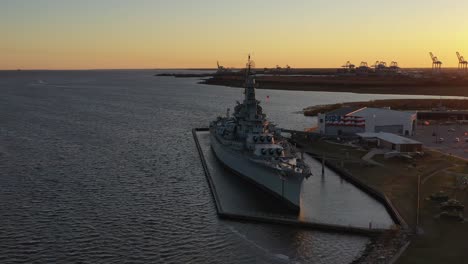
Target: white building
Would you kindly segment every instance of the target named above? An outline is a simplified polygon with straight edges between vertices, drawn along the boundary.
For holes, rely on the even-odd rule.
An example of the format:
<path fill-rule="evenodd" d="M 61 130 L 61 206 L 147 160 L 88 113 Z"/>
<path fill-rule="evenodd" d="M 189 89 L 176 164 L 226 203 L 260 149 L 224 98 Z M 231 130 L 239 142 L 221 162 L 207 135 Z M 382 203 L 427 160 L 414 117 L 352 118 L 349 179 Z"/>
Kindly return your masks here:
<path fill-rule="evenodd" d="M 334 136 L 345 135 L 354 135 L 358 133 L 371 133 L 386 132 L 406 136 L 411 136 L 415 134 L 417 116 L 415 112 L 411 112 L 397 111 L 384 108 L 361 108 L 345 107 L 323 114 L 318 114 L 318 129 L 321 134 Z"/>
<path fill-rule="evenodd" d="M 408 153 L 417 152 L 422 152 L 422 143 L 414 140 L 391 133 L 382 132 L 376 133 L 368 132 L 366 133 L 357 133 L 358 136 L 365 141 L 371 142 L 376 140 L 377 146 L 378 147 L 396 151 L 399 152 L 410 152 Z"/>

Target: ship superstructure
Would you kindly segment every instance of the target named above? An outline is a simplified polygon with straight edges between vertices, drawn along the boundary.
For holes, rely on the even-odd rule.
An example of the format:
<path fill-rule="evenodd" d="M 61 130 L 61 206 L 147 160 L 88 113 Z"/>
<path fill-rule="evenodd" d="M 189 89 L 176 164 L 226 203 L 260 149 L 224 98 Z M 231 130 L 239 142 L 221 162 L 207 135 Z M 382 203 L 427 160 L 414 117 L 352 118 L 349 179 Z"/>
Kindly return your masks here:
<path fill-rule="evenodd" d="M 311 175 L 310 170 L 293 146 L 281 136 L 281 130 L 272 123 L 268 121 L 255 95 L 255 77 L 252 71 L 252 62 L 249 57 L 246 67 L 246 78 L 243 103 L 237 102 L 232 115 L 228 109 L 225 117 L 219 117 L 210 124 L 210 135 L 212 148 L 218 159 L 226 166 L 237 174 L 249 180 L 265 190 L 280 198 L 294 209 L 299 210 L 302 181 Z"/>

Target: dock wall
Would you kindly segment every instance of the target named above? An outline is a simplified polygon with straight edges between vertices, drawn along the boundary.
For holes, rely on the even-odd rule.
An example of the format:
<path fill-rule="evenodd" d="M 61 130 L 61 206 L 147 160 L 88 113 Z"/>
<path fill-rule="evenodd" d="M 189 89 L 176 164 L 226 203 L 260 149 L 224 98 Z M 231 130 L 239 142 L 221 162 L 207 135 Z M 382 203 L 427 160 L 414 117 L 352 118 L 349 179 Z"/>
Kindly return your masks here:
<path fill-rule="evenodd" d="M 349 182 L 356 186 L 360 189 L 364 191 L 375 199 L 379 201 L 384 205 L 394 221 L 399 225 L 405 228 L 409 227 L 399 213 L 395 206 L 392 203 L 385 194 L 371 187 L 358 178 L 354 176 L 350 173 L 342 168 L 328 161 L 325 161 L 325 165 L 344 178 Z"/>
<path fill-rule="evenodd" d="M 343 178 L 347 181 L 354 185 L 358 188 L 366 193 L 383 204 L 395 223 L 406 229 L 408 226 L 404 219 L 402 217 L 399 212 L 390 200 L 385 194 L 374 188 L 368 185 L 361 180 L 350 173 L 343 168 L 340 167 L 335 164 L 325 160 L 325 165 Z M 322 158 L 318 157 L 321 155 L 311 152 L 306 152 L 316 159 L 321 162 Z"/>
<path fill-rule="evenodd" d="M 210 129 L 206 128 L 196 128 L 192 130 L 192 132 L 201 161 L 205 174 L 207 180 L 210 187 L 210 190 L 215 203 L 215 206 L 218 214 L 219 214 L 223 212 L 222 207 L 217 194 L 216 188 L 214 184 L 210 173 L 201 147 L 196 133 L 199 131 L 207 131 Z"/>
<path fill-rule="evenodd" d="M 208 128 L 194 128 L 192 132 L 201 161 L 205 173 L 206 179 L 209 185 L 213 198 L 218 216 L 222 219 L 259 223 L 274 224 L 290 226 L 300 228 L 305 228 L 327 232 L 334 232 L 349 233 L 370 236 L 389 231 L 385 229 L 371 229 L 338 225 L 319 223 L 306 222 L 293 219 L 270 216 L 266 216 L 246 215 L 227 212 L 223 211 L 221 203 L 217 194 L 217 191 L 206 162 L 203 151 L 201 147 L 197 136 L 197 132 L 208 131 Z M 383 203 L 387 206 L 392 204 L 378 192 L 357 180 L 353 182 L 354 177 L 349 179 L 349 181 L 354 184 L 363 184 L 358 186 L 380 201 L 387 201 Z M 341 170 L 336 170 L 336 172 L 342 175 Z M 350 175 L 347 175 L 343 177 L 347 180 Z M 392 217 L 394 217 L 394 212 L 390 210 Z M 396 222 L 402 224 L 401 223 L 396 217 Z M 336 168 L 331 167 L 334 171 Z"/>

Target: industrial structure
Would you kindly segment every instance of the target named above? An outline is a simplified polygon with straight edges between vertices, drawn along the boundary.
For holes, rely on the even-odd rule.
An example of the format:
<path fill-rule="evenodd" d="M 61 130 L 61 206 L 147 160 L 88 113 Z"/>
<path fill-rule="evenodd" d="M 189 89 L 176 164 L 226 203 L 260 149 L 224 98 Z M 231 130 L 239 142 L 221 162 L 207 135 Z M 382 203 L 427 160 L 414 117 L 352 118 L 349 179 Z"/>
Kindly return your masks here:
<path fill-rule="evenodd" d="M 230 73 L 232 72 L 232 70 L 223 66 L 219 64 L 219 61 L 217 61 L 217 72 L 215 73 L 219 74 L 223 74 Z"/>
<path fill-rule="evenodd" d="M 408 112 L 391 110 L 386 108 L 371 108 L 365 107 L 361 108 L 353 107 L 345 107 L 326 113 L 318 113 L 318 130 L 320 134 L 331 136 L 337 136 L 346 135 L 350 136 L 359 133 L 369 132 L 373 133 L 384 132 L 407 136 L 413 136 L 415 133 L 417 116 L 415 112 Z"/>
<path fill-rule="evenodd" d="M 362 61 L 358 67 L 354 64 L 348 61 L 337 70 L 337 75 L 348 76 L 391 76 L 398 75 L 402 74 L 401 69 L 396 61 L 392 61 L 389 65 L 385 61 L 381 61 L 377 60 L 373 65 L 369 66 L 367 62 Z M 429 52 L 430 57 L 432 62 L 432 73 L 440 73 L 442 68 L 442 61 L 437 58 L 432 52 Z M 456 53 L 458 60 L 458 70 L 464 73 L 468 73 L 468 62 L 458 51 Z"/>
<path fill-rule="evenodd" d="M 370 71 L 371 73 L 371 68 L 369 67 L 367 62 L 362 61 L 360 64 L 360 66 L 356 68 L 355 73 L 356 71 L 356 75 L 369 75 Z"/>
<path fill-rule="evenodd" d="M 429 52 L 429 54 L 432 60 L 432 69 L 434 73 L 439 73 L 441 71 L 442 63 L 436 56 L 434 56 L 432 52 Z"/>
<path fill-rule="evenodd" d="M 283 70 L 288 71 L 292 68 L 288 65 L 285 66 L 285 68 L 280 67 L 282 66 L 276 65 L 276 70 L 279 71 Z"/>
<path fill-rule="evenodd" d="M 264 73 L 269 74 L 279 74 L 277 75 L 283 74 L 287 74 L 292 72 L 292 69 L 290 65 L 286 65 L 285 67 L 282 67 L 278 65 L 276 65 L 275 68 L 264 68 Z"/>
<path fill-rule="evenodd" d="M 379 75 L 394 75 L 400 73 L 400 67 L 398 66 L 398 62 L 394 61 L 391 62 L 390 66 L 387 66 L 387 63 L 384 61 L 376 61 L 376 63 L 372 66 L 375 68 L 375 72 Z"/>
<path fill-rule="evenodd" d="M 374 75 L 383 76 L 387 76 L 400 74 L 400 69 L 397 62 L 392 61 L 389 67 L 385 61 L 376 61 L 370 68 L 367 62 L 363 61 L 360 63 L 359 67 L 357 67 L 349 61 L 348 61 L 337 71 L 339 75 L 346 75 L 355 76 L 353 75 L 362 76 Z"/>
<path fill-rule="evenodd" d="M 349 70 L 353 70 L 355 67 L 356 66 L 349 61 L 348 61 L 341 67 Z"/>
<path fill-rule="evenodd" d="M 389 68 L 393 71 L 397 71 L 401 69 L 400 68 L 398 64 L 398 62 L 394 61 L 392 61 Z"/>
<path fill-rule="evenodd" d="M 384 75 L 388 74 L 388 70 L 386 62 L 382 61 L 376 61 L 374 65 L 371 66 L 374 67 L 374 72 L 379 75 Z"/>
<path fill-rule="evenodd" d="M 355 65 L 353 64 L 349 61 L 348 61 L 343 65 L 342 64 L 341 69 L 338 69 L 338 73 L 341 75 L 354 75 L 355 73 Z"/>
<path fill-rule="evenodd" d="M 374 65 L 371 66 L 374 67 L 376 71 L 380 69 L 385 69 L 387 66 L 386 62 L 382 61 L 376 61 Z"/>
<path fill-rule="evenodd" d="M 468 62 L 463 58 L 465 57 L 461 56 L 459 52 L 456 52 L 456 54 L 458 58 L 459 63 L 458 64 L 458 69 L 463 72 L 467 72 L 468 66 Z"/>
<path fill-rule="evenodd" d="M 360 133 L 356 134 L 361 138 L 361 140 L 367 143 L 367 145 L 373 145 L 377 147 L 398 152 L 412 153 L 417 152 L 422 152 L 422 143 L 418 141 L 404 137 L 391 133 L 382 132 L 376 133 L 366 132 L 368 133 Z"/>

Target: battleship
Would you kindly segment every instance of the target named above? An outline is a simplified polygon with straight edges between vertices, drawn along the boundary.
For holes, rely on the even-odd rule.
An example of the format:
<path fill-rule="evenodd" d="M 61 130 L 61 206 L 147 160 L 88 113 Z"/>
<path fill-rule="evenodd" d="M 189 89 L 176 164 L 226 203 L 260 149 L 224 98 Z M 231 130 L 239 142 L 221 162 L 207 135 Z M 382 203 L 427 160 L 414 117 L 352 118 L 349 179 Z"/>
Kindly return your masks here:
<path fill-rule="evenodd" d="M 292 209 L 296 211 L 300 211 L 300 197 L 303 180 L 311 175 L 310 169 L 303 160 L 303 153 L 299 153 L 294 146 L 281 136 L 281 129 L 267 119 L 255 95 L 255 75 L 252 69 L 253 62 L 249 55 L 246 71 L 244 94 L 244 99 L 241 104 L 238 100 L 231 117 L 229 107 L 225 117 L 220 116 L 214 121 L 210 123 L 210 137 L 211 147 L 215 155 L 222 164 L 236 174 L 246 179 L 264 190 L 277 197 Z"/>

